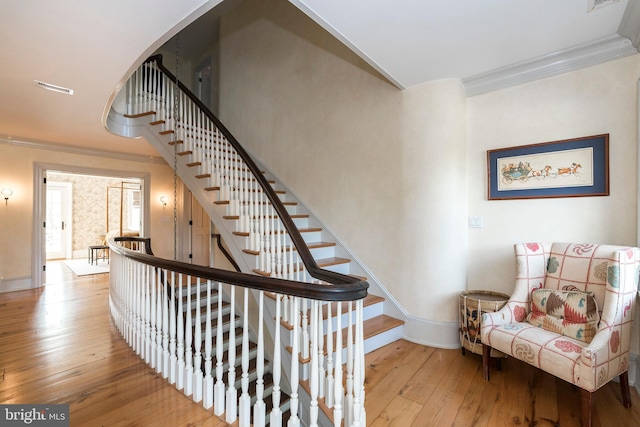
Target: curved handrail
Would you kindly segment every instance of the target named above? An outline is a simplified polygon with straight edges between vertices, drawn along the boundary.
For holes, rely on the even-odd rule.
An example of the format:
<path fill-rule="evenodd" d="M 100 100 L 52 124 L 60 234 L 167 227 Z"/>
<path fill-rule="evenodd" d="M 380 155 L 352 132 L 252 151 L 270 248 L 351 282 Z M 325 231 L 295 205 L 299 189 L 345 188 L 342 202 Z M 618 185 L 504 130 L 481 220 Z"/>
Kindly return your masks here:
<path fill-rule="evenodd" d="M 149 239 L 137 237 L 110 237 L 107 242 L 111 251 L 128 258 L 155 267 L 219 282 L 236 285 L 258 290 L 324 301 L 353 301 L 365 298 L 367 294 L 368 282 L 362 281 L 366 285 L 357 286 L 352 283 L 344 284 L 324 284 L 301 282 L 226 270 L 210 267 L 200 266 L 162 258 L 128 249 L 115 243 L 133 241 L 145 243 L 145 249 L 152 253 Z"/>
<path fill-rule="evenodd" d="M 241 157 L 251 171 L 272 204 L 289 235 L 308 273 L 314 278 L 334 284 L 345 284 L 358 285 L 366 291 L 369 285 L 366 280 L 323 269 L 318 266 L 293 220 L 274 190 L 253 160 L 231 133 L 209 109 L 181 82 L 162 64 L 162 55 L 158 54 L 148 58 L 145 63 L 155 61 L 159 69 L 185 93 L 218 128 Z"/>

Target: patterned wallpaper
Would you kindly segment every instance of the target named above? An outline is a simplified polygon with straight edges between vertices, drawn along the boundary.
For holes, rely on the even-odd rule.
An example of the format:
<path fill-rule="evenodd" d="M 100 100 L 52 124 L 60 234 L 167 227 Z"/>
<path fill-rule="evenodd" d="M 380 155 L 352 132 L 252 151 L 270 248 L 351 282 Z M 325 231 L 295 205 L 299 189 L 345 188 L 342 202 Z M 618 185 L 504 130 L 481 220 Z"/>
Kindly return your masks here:
<path fill-rule="evenodd" d="M 72 182 L 72 251 L 86 250 L 88 246 L 101 244 L 102 238 L 107 232 L 107 192 L 109 203 L 108 211 L 109 217 L 109 230 L 118 230 L 120 221 L 120 199 L 122 179 L 116 178 L 67 174 L 61 173 L 47 172 L 47 182 Z M 134 187 L 138 188 L 141 181 L 137 179 L 138 185 L 125 185 L 124 204 L 131 195 L 131 191 L 125 188 Z M 127 209 L 123 209 L 123 223 L 127 224 L 128 218 L 126 217 Z M 137 181 L 134 179 L 125 179 L 127 183 Z"/>

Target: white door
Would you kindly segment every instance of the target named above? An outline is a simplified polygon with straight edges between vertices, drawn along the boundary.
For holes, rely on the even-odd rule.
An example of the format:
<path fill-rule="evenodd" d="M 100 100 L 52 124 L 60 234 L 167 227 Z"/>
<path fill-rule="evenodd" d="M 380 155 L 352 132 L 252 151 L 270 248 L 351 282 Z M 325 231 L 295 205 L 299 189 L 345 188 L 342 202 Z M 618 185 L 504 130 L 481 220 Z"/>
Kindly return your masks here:
<path fill-rule="evenodd" d="M 191 263 L 197 265 L 210 266 L 210 253 L 211 237 L 210 220 L 204 209 L 191 194 L 191 218 L 190 223 L 191 227 L 191 248 L 190 252 L 191 256 Z"/>
<path fill-rule="evenodd" d="M 65 182 L 47 182 L 46 187 L 46 220 L 45 224 L 46 242 L 46 259 L 56 259 L 71 258 L 71 214 L 72 184 Z"/>

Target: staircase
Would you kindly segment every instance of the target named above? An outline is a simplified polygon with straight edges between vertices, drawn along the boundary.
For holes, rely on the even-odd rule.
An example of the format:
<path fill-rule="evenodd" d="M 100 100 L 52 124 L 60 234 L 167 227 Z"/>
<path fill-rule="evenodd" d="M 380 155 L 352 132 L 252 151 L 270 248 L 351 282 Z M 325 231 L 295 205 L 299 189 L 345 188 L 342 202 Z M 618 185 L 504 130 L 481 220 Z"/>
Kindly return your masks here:
<path fill-rule="evenodd" d="M 365 269 L 349 255 L 348 251 L 287 186 L 255 160 L 261 177 L 257 177 L 229 141 L 228 131 L 218 122 L 209 120 L 212 114 L 183 87 L 168 91 L 174 78 L 161 64 L 161 58 L 155 57 L 145 64 L 127 87 L 127 104 L 131 108 L 125 116 L 111 111 L 110 128 L 118 133 L 129 136 L 144 136 L 175 170 L 203 206 L 218 229 L 241 271 L 264 277 L 276 277 L 322 284 L 323 280 L 313 279 L 300 260 L 299 250 L 308 250 L 320 269 L 367 281 Z M 331 411 L 335 403 L 327 392 L 328 402 L 323 399 L 326 391 L 333 387 L 329 366 L 334 349 L 343 348 L 334 358 L 344 360 L 353 356 L 354 302 L 338 302 L 322 304 L 322 323 L 317 328 L 324 336 L 313 349 L 310 345 L 309 327 L 312 316 L 306 298 L 297 303 L 285 296 L 282 301 L 282 315 L 276 318 L 277 307 L 275 293 L 265 293 L 265 322 L 270 336 L 281 342 L 282 353 L 298 360 L 298 373 L 288 372 L 289 362 L 285 356 L 282 360 L 283 375 L 301 379 L 300 403 L 317 400 L 321 412 L 318 425 L 329 425 L 335 416 Z M 203 331 L 209 325 L 212 335 L 224 339 L 225 360 L 239 365 L 242 361 L 233 355 L 242 354 L 242 337 L 247 335 L 244 313 L 235 314 L 234 298 L 223 290 L 219 303 L 216 296 L 204 298 L 202 288 L 191 290 L 191 302 L 184 295 L 180 311 Z M 385 314 L 385 298 L 375 294 L 377 286 L 371 286 L 370 291 L 362 303 L 362 336 L 365 354 L 402 337 L 403 321 Z M 256 325 L 252 323 L 253 329 L 250 345 L 251 389 L 256 391 L 258 339 L 255 333 Z M 272 360 L 268 354 L 264 367 L 264 394 L 266 402 L 270 402 L 273 390 Z M 283 216 L 269 203 L 267 191 L 261 189 L 256 181 L 265 180 L 285 207 L 288 215 Z M 304 248 L 295 245 L 282 221 L 291 221 L 304 240 Z M 172 112 L 172 104 L 190 104 L 182 115 Z M 320 369 L 321 383 L 310 383 L 311 372 Z M 346 372 L 345 387 L 351 387 L 353 373 Z M 220 323 L 212 320 L 225 317 L 223 331 L 216 330 Z M 313 363 L 310 351 L 317 350 L 320 362 Z M 141 88 L 148 88 L 144 100 L 137 99 Z M 230 371 L 228 364 L 223 367 L 225 384 Z M 309 416 L 304 410 L 308 405 L 300 404 L 302 418 Z M 235 382 L 237 391 L 243 386 L 239 377 Z M 280 401 L 290 403 L 288 393 Z M 203 367 L 203 372 L 211 371 L 210 361 L 208 367 Z M 274 318 L 281 320 L 272 324 L 268 320 Z M 202 341 L 201 349 L 208 344 Z"/>

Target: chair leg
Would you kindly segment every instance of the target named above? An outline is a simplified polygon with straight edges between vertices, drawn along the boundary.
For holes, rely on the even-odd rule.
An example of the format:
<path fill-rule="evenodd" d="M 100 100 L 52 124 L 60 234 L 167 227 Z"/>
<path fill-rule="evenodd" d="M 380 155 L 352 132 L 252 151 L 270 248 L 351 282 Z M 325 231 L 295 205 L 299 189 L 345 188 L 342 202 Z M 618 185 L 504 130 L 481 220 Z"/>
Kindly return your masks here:
<path fill-rule="evenodd" d="M 584 389 L 581 389 L 581 407 L 582 427 L 592 427 L 592 414 L 594 406 L 594 394 Z"/>
<path fill-rule="evenodd" d="M 490 380 L 490 361 L 491 347 L 488 345 L 484 344 L 482 345 L 483 349 L 483 371 L 485 380 L 488 381 Z"/>
<path fill-rule="evenodd" d="M 628 379 L 628 370 L 619 376 L 623 406 L 626 408 L 630 408 L 631 404 L 630 391 Z"/>

